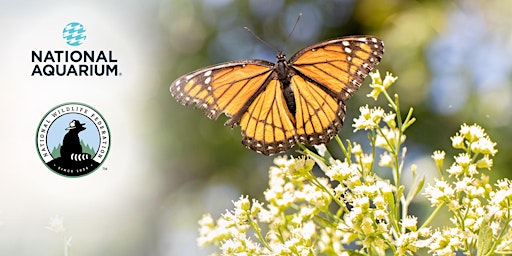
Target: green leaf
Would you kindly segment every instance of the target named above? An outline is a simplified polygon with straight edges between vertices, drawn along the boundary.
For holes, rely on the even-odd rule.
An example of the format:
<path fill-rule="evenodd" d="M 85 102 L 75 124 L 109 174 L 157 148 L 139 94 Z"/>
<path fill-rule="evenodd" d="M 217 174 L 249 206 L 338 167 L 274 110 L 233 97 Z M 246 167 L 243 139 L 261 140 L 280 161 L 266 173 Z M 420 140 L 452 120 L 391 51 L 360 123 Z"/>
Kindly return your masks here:
<path fill-rule="evenodd" d="M 477 246 L 476 246 L 478 250 L 477 255 L 480 256 L 487 255 L 487 254 L 490 250 L 492 248 L 493 236 L 492 231 L 490 227 L 490 222 L 489 218 L 484 218 L 481 227 L 479 231 L 477 242 Z"/>

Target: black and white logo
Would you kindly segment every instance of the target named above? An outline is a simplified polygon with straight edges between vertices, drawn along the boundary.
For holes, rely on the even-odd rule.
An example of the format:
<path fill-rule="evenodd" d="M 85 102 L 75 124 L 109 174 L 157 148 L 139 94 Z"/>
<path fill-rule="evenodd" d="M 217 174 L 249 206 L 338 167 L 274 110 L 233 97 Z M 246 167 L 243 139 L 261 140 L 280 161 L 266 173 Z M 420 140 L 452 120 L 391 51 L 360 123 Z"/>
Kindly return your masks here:
<path fill-rule="evenodd" d="M 66 103 L 57 106 L 47 112 L 40 122 L 37 130 L 36 143 L 40 157 L 47 167 L 59 174 L 66 176 L 74 177 L 86 175 L 96 170 L 104 161 L 109 151 L 110 145 L 110 132 L 107 123 L 101 114 L 93 108 L 83 103 Z"/>

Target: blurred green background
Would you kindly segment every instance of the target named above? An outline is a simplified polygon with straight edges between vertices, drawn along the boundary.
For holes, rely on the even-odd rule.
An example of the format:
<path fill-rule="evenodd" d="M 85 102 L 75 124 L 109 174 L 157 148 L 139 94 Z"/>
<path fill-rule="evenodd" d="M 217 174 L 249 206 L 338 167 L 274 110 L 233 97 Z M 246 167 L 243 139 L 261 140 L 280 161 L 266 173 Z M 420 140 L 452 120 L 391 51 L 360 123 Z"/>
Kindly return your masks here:
<path fill-rule="evenodd" d="M 108 94 L 95 105 L 112 123 L 113 145 L 108 174 L 92 174 L 90 179 L 72 180 L 73 184 L 98 188 L 97 184 L 108 187 L 117 182 L 112 173 L 124 173 L 128 180 L 111 193 L 94 196 L 116 198 L 106 203 L 107 208 L 78 205 L 71 210 L 48 198 L 36 208 L 47 210 L 14 217 L 9 212 L 18 202 L 8 188 L 3 190 L 5 202 L 0 210 L 1 232 L 0 255 L 62 255 L 63 242 L 43 228 L 52 211 L 61 214 L 73 238 L 72 255 L 207 255 L 211 248 L 196 248 L 197 220 L 207 211 L 217 217 L 227 209 L 232 208 L 231 202 L 244 193 L 261 200 L 266 187 L 268 170 L 274 157 L 260 155 L 242 146 L 239 126 L 232 129 L 223 125 L 225 116 L 216 121 L 209 120 L 201 111 L 182 106 L 170 97 L 169 86 L 174 79 L 198 68 L 226 61 L 242 59 L 262 59 L 274 61 L 276 53 L 245 31 L 243 27 L 249 27 L 261 38 L 290 56 L 302 48 L 320 41 L 348 35 L 371 34 L 385 41 L 385 54 L 378 68 L 382 73 L 391 72 L 399 77 L 393 90 L 401 95 L 402 111 L 414 106 L 417 121 L 407 135 L 408 156 L 406 164 L 417 164 L 419 173 L 427 176 L 427 182 L 437 175 L 430 157 L 435 149 L 444 149 L 450 156 L 450 139 L 463 123 L 479 123 L 498 144 L 498 153 L 491 176 L 493 181 L 501 177 L 510 177 L 507 167 L 512 164 L 511 146 L 512 89 L 512 2 L 505 0 L 416 1 L 404 0 L 332 0 L 310 1 L 262 0 L 165 0 L 133 1 L 79 1 L 64 4 L 71 10 L 76 4 L 87 9 L 85 13 L 107 28 L 122 32 L 103 35 L 111 47 L 123 46 L 127 57 L 120 56 L 118 60 L 130 69 L 122 79 L 132 86 L 120 85 L 114 91 L 126 96 Z M 5 33 L 20 36 L 20 26 L 16 19 L 27 19 L 22 25 L 28 28 L 39 21 L 33 16 L 16 14 L 27 12 L 44 16 L 44 10 L 66 21 L 77 18 L 80 8 L 73 14 L 61 12 L 63 1 L 20 1 L 17 5 L 4 0 L 0 2 L 1 28 Z M 363 142 L 367 135 L 353 132 L 352 119 L 358 115 L 360 105 L 376 103 L 364 96 L 370 92 L 367 78 L 359 92 L 347 102 L 347 117 L 340 138 Z M 3 70 L 2 99 L 13 90 L 15 78 Z M 420 215 L 432 210 L 420 200 L 415 205 L 414 213 Z M 299 13 L 304 14 L 291 37 L 287 37 Z M 119 142 L 127 137 L 138 142 L 127 147 Z M 2 53 L 18 47 L 12 43 L 3 46 Z M 23 92 L 19 92 L 9 102 L 22 101 Z M 115 155 L 128 149 L 136 155 Z M 37 124 L 28 123 L 31 134 Z M 12 130 L 3 127 L 2 137 Z M 3 171 L 2 179 L 8 179 L 8 171 Z M 103 81 L 107 90 L 111 88 L 108 81 Z M 41 168 L 42 164 L 35 160 L 34 166 Z M 41 202 L 35 194 L 30 200 Z M 331 149 L 341 157 L 334 144 Z M 36 234 L 28 235 L 38 225 Z M 4 58 L 3 69 L 9 65 Z M 36 119 L 43 113 L 34 113 Z"/>

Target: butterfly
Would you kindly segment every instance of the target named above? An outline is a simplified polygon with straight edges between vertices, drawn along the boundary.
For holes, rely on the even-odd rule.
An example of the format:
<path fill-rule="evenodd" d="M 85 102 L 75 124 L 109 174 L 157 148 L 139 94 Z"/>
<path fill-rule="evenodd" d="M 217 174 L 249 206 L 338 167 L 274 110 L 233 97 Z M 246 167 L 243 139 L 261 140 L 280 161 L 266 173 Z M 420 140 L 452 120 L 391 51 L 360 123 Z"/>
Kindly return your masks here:
<path fill-rule="evenodd" d="M 348 36 L 321 42 L 307 47 L 299 51 L 288 60 L 281 50 L 277 52 L 277 63 L 256 59 L 233 61 L 206 67 L 180 77 L 173 82 L 170 87 L 171 96 L 184 105 L 192 105 L 203 110 L 209 118 L 215 120 L 223 113 L 231 118 L 224 124 L 231 126 L 240 125 L 242 133 L 242 144 L 258 153 L 269 155 L 283 152 L 293 147 L 297 142 L 308 146 L 328 143 L 342 127 L 346 111 L 345 103 L 358 89 L 367 75 L 380 61 L 384 52 L 384 43 L 374 36 Z"/>

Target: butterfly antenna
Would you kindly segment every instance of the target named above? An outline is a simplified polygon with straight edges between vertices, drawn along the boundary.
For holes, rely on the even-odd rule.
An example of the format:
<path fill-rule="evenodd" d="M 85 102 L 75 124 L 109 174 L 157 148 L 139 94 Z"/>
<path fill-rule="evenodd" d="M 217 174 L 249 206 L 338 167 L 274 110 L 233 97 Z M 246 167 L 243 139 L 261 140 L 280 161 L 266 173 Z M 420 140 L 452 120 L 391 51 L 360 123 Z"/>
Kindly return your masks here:
<path fill-rule="evenodd" d="M 246 27 L 243 28 L 247 31 L 259 41 L 263 43 L 265 45 L 272 49 L 276 52 L 278 51 L 271 45 L 267 42 L 262 39 L 253 32 L 250 28 Z"/>
<path fill-rule="evenodd" d="M 289 38 L 290 38 L 296 27 L 299 22 L 300 19 L 302 15 L 302 13 L 299 13 L 295 22 L 292 29 L 289 33 L 285 40 L 285 42 L 287 42 Z"/>
<path fill-rule="evenodd" d="M 292 37 L 293 31 L 295 31 L 296 26 L 297 28 L 297 24 L 299 24 L 300 17 L 302 17 L 302 12 L 299 12 L 299 15 L 297 15 L 297 20 L 296 20 L 294 25 L 293 23 L 293 27 L 292 29 L 286 38 L 286 42 L 288 42 L 288 38 L 289 40 L 291 36 Z"/>

